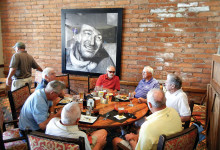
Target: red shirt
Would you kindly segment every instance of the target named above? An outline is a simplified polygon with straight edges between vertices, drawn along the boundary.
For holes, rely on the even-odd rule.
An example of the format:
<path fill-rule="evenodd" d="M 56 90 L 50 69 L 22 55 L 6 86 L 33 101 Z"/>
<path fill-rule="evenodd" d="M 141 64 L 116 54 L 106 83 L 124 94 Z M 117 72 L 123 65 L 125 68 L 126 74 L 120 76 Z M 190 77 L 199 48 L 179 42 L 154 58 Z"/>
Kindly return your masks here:
<path fill-rule="evenodd" d="M 120 81 L 118 76 L 113 76 L 113 78 L 109 79 L 107 74 L 103 74 L 105 75 L 100 75 L 96 83 L 96 86 L 101 86 L 102 84 L 104 89 L 105 88 L 115 90 L 115 89 L 119 91 L 120 89 Z"/>

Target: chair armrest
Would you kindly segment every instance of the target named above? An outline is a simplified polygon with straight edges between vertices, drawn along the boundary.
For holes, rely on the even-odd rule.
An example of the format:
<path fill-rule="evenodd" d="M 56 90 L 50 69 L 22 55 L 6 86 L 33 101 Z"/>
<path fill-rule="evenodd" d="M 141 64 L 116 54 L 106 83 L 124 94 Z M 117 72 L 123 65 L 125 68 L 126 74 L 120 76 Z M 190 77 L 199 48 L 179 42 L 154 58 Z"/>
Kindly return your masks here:
<path fill-rule="evenodd" d="M 25 137 L 19 137 L 15 138 L 12 138 L 5 140 L 2 141 L 5 143 L 21 140 L 25 140 L 27 138 Z"/>
<path fill-rule="evenodd" d="M 79 93 L 71 89 L 70 88 L 70 92 L 74 93 L 74 94 L 78 95 Z"/>
<path fill-rule="evenodd" d="M 6 131 L 6 125 L 8 124 L 12 124 L 16 127 L 18 127 L 17 123 L 18 123 L 19 120 L 13 120 L 11 121 L 4 121 L 3 124 L 3 131 Z"/>

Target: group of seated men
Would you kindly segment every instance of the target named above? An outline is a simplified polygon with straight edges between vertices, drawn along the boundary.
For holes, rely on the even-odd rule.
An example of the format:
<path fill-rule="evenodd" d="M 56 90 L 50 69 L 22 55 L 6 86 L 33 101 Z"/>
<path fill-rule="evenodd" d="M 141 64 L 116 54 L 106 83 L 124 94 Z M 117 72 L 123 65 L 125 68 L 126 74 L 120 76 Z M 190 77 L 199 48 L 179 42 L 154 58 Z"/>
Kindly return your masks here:
<path fill-rule="evenodd" d="M 144 149 L 156 149 L 160 134 L 169 135 L 178 132 L 182 130 L 182 122 L 188 121 L 191 117 L 191 113 L 188 102 L 187 95 L 181 90 L 182 83 L 181 79 L 177 76 L 173 74 L 168 74 L 167 79 L 165 84 L 167 92 L 165 93 L 161 90 L 159 83 L 153 76 L 153 69 L 147 65 L 143 70 L 142 75 L 143 79 L 139 83 L 134 92 L 136 98 L 138 98 L 139 103 L 146 103 L 152 114 L 144 118 L 139 121 L 140 131 L 136 134 L 132 133 L 125 135 L 125 140 L 117 137 L 112 140 L 114 149 L 117 149 L 117 143 L 121 143 L 130 149 L 135 149 L 139 150 Z M 51 68 L 45 68 L 42 74 L 43 80 L 38 86 L 34 93 L 31 94 L 23 106 L 20 114 L 19 127 L 22 135 L 26 128 L 33 130 L 44 132 L 48 134 L 66 137 L 75 138 L 82 136 L 85 138 L 86 150 L 93 149 L 103 149 L 106 143 L 107 132 L 104 128 L 93 132 L 91 135 L 87 135 L 79 129 L 77 124 L 79 120 L 81 113 L 78 103 L 73 102 L 64 106 L 63 109 L 54 114 L 54 111 L 48 112 L 51 105 L 57 101 L 59 97 L 64 95 L 65 86 L 62 82 L 55 80 L 56 72 Z M 115 68 L 112 66 L 108 66 L 106 74 L 100 76 L 97 81 L 96 87 L 101 87 L 101 86 L 111 92 L 115 92 L 120 90 L 120 81 L 118 76 L 115 76 Z"/>

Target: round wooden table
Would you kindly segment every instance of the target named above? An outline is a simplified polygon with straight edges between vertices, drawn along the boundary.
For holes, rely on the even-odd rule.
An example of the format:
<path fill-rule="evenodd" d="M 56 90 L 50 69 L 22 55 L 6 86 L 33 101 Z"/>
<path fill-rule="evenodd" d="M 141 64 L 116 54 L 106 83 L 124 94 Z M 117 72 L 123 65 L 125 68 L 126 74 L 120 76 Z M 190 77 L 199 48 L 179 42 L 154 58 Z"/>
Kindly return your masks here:
<path fill-rule="evenodd" d="M 135 119 L 130 118 L 125 121 L 121 123 L 110 119 L 103 120 L 105 117 L 100 116 L 96 121 L 96 122 L 91 125 L 89 124 L 81 123 L 77 124 L 81 127 L 92 128 L 106 128 L 117 127 L 127 125 L 132 123 L 138 120 L 143 117 L 147 113 L 148 109 L 147 104 L 143 103 L 141 105 L 135 97 L 132 101 L 132 102 L 134 105 L 135 106 L 131 107 L 127 105 L 131 102 L 110 102 L 107 104 L 101 104 L 101 103 L 96 106 L 96 109 L 99 109 L 99 114 L 101 115 L 106 114 L 106 113 L 111 111 L 114 110 L 115 106 L 117 107 L 118 105 L 122 106 L 130 113 L 134 114 L 137 118 Z M 85 110 L 82 110 L 82 105 L 81 103 L 81 108 L 82 112 L 85 112 Z"/>

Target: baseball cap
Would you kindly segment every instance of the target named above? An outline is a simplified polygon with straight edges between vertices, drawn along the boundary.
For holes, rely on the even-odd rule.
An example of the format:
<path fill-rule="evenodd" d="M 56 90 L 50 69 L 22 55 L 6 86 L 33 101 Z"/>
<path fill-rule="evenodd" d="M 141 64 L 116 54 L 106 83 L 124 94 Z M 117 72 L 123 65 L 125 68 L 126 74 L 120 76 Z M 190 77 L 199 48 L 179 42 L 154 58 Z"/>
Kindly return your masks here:
<path fill-rule="evenodd" d="M 25 44 L 21 42 L 17 42 L 13 47 L 14 48 L 19 47 L 17 48 L 24 49 L 25 49 Z"/>

